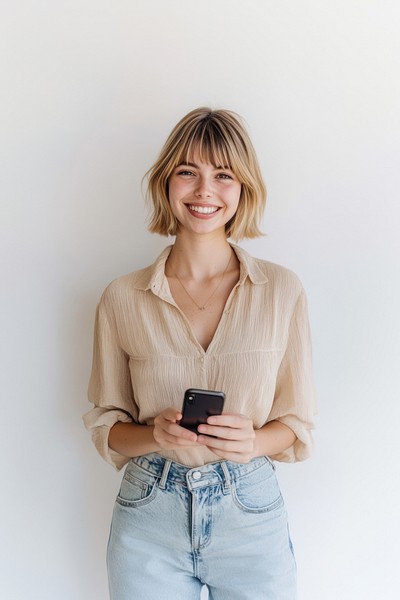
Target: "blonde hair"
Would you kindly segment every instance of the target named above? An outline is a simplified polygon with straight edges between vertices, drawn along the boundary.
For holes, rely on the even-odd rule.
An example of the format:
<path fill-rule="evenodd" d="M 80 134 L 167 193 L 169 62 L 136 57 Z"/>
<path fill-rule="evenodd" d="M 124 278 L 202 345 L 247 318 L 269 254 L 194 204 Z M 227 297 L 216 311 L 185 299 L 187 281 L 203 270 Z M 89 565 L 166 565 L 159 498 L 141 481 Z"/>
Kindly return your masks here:
<path fill-rule="evenodd" d="M 239 116 L 234 112 L 222 109 L 216 111 L 206 107 L 201 107 L 190 112 L 178 122 L 167 139 L 156 162 L 146 174 L 148 178 L 147 198 L 152 202 L 152 213 L 150 217 L 149 231 L 163 235 L 176 235 L 178 223 L 171 210 L 168 198 L 168 179 L 178 165 L 191 162 L 195 150 L 199 153 L 200 160 L 218 166 L 229 166 L 241 184 L 241 193 L 238 208 L 235 215 L 225 226 L 226 236 L 239 240 L 243 238 L 254 238 L 263 235 L 259 228 L 266 202 L 266 190 L 255 151 L 247 132 Z"/>

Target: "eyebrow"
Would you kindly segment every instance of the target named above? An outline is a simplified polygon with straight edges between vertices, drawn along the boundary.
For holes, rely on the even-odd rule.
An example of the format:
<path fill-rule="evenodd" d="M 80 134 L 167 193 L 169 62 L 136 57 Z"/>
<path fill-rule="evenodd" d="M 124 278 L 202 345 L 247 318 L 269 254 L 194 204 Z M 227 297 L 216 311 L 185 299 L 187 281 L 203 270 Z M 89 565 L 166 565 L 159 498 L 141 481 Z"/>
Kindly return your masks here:
<path fill-rule="evenodd" d="M 189 166 L 193 168 L 199 169 L 200 167 L 194 163 L 190 162 L 183 162 L 178 165 L 177 168 L 185 166 Z M 217 170 L 232 170 L 230 166 L 217 166 L 213 165 L 214 169 Z"/>

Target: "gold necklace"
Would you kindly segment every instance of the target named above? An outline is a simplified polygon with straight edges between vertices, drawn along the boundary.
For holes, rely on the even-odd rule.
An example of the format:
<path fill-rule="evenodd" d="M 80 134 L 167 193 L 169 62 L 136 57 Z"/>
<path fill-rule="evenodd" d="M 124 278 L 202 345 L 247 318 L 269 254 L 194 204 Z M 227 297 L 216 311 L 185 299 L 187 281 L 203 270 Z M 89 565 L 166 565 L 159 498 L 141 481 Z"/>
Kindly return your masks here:
<path fill-rule="evenodd" d="M 176 273 L 173 273 L 178 281 L 187 295 L 189 297 L 199 310 L 204 311 L 211 300 L 221 285 L 227 271 L 231 262 L 232 254 L 231 254 L 227 265 L 222 275 L 220 280 L 215 288 L 212 293 L 203 305 L 199 305 L 196 301 L 188 291 Z"/>

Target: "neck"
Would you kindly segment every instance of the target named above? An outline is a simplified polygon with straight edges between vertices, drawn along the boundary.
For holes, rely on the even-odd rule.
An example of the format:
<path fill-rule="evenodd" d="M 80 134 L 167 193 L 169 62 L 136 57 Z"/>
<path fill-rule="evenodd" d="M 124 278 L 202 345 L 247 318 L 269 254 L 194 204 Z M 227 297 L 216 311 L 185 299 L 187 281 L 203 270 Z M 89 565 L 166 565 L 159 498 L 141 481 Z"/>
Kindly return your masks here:
<path fill-rule="evenodd" d="M 225 236 L 215 235 L 189 236 L 178 234 L 166 266 L 166 274 L 169 276 L 177 275 L 180 277 L 194 279 L 198 281 L 207 280 L 224 271 L 232 255 L 232 250 Z"/>

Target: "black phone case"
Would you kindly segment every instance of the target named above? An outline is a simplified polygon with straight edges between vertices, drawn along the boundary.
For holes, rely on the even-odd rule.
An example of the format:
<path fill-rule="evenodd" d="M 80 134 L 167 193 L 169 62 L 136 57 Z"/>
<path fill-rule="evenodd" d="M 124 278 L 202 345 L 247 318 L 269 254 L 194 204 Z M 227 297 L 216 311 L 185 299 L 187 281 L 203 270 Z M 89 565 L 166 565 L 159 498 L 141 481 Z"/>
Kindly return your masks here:
<path fill-rule="evenodd" d="M 180 425 L 198 434 L 197 427 L 202 423 L 206 423 L 209 416 L 221 414 L 224 406 L 225 396 L 223 392 L 217 391 L 194 389 L 189 389 L 185 392 L 182 412 L 183 416 Z"/>

